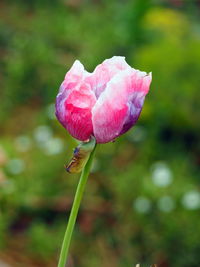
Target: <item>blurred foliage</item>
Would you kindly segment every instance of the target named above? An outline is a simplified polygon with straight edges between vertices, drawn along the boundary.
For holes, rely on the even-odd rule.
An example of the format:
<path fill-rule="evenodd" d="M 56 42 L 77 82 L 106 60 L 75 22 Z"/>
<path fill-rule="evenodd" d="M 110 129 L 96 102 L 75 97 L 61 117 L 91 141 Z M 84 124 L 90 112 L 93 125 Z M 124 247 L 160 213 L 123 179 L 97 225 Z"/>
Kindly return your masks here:
<path fill-rule="evenodd" d="M 166 267 L 198 267 L 200 246 L 199 241 L 200 230 L 199 219 L 200 206 L 199 155 L 200 149 L 199 136 L 200 126 L 199 121 L 200 115 L 199 104 L 200 40 L 199 1 L 167 0 L 160 1 L 152 0 L 97 1 L 63 0 L 58 1 L 42 0 L 29 1 L 19 0 L 0 3 L 0 53 L 1 57 L 0 90 L 1 103 L 0 116 L 0 250 L 0 258 L 12 266 L 56 266 L 58 255 L 77 182 L 78 176 L 66 174 L 63 166 L 70 158 L 73 149 L 77 144 L 55 120 L 54 111 L 54 103 L 58 88 L 66 72 L 77 57 L 91 71 L 106 58 L 116 55 L 125 55 L 129 64 L 133 67 L 153 73 L 153 82 L 138 124 L 133 129 L 113 143 L 99 146 L 91 175 L 86 190 L 72 244 L 69 266 L 88 267 L 92 266 L 117 267 L 135 266 L 139 262 L 143 266 L 149 266 L 153 263 Z"/>

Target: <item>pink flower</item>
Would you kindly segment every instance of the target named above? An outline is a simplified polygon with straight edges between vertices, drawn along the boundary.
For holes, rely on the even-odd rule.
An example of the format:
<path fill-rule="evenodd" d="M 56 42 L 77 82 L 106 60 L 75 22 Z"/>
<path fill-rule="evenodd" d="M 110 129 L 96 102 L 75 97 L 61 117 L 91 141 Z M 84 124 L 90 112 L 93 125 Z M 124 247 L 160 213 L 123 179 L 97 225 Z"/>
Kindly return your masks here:
<path fill-rule="evenodd" d="M 56 115 L 61 124 L 66 128 L 71 135 L 78 140 L 87 141 L 92 134 L 96 139 L 97 143 L 108 143 L 129 130 L 137 121 L 141 112 L 145 97 L 149 90 L 150 84 L 152 79 L 151 75 L 132 68 L 127 64 L 124 57 L 115 56 L 110 59 L 105 60 L 104 62 L 96 67 L 93 73 L 87 72 L 82 64 L 77 59 L 74 63 L 72 67 L 67 73 L 64 80 L 61 85 L 59 92 L 56 99 Z"/>

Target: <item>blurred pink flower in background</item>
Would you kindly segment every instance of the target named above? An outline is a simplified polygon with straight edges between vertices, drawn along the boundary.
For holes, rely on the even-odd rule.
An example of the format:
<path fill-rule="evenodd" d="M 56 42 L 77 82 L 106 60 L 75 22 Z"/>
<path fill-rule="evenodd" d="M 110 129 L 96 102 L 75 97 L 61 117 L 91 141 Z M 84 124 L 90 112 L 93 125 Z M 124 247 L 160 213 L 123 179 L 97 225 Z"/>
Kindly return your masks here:
<path fill-rule="evenodd" d="M 92 134 L 96 139 L 97 143 L 106 143 L 112 141 L 117 137 L 128 131 L 137 121 L 141 112 L 146 94 L 148 93 L 152 78 L 151 73 L 142 72 L 130 67 L 126 62 L 124 57 L 115 56 L 110 59 L 107 59 L 101 64 L 96 67 L 93 73 L 87 72 L 82 64 L 77 59 L 74 63 L 72 67 L 67 73 L 64 80 L 61 85 L 56 101 L 56 115 L 61 124 L 66 128 L 71 135 L 78 140 L 87 141 Z"/>

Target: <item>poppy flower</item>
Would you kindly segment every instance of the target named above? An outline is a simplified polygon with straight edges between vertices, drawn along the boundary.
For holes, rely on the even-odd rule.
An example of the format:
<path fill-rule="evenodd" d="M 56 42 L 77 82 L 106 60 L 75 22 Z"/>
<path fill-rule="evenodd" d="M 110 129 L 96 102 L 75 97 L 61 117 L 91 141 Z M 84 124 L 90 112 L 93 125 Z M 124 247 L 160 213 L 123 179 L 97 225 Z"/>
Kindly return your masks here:
<path fill-rule="evenodd" d="M 144 103 L 145 97 L 149 90 L 152 78 L 151 73 L 142 72 L 131 67 L 127 64 L 124 57 L 115 56 L 110 59 L 106 59 L 102 64 L 98 65 L 92 73 L 87 72 L 82 64 L 77 59 L 71 68 L 67 73 L 64 80 L 61 85 L 56 100 L 56 116 L 60 122 L 73 137 L 81 141 L 87 141 L 91 136 L 95 137 L 97 143 L 106 143 L 112 141 L 129 130 L 137 121 L 140 115 Z"/>

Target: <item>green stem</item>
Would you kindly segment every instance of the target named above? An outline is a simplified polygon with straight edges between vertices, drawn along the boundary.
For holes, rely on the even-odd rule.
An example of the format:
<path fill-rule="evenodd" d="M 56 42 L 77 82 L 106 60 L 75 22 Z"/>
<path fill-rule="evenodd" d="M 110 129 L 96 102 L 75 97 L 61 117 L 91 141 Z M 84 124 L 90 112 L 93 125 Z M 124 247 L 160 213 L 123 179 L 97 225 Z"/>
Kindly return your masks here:
<path fill-rule="evenodd" d="M 79 182 L 76 192 L 74 200 L 69 219 L 67 227 L 62 245 L 60 256 L 59 260 L 58 267 L 65 267 L 66 265 L 69 248 L 72 235 L 77 216 L 84 190 L 90 171 L 93 159 L 94 158 L 95 148 L 94 148 L 90 155 L 90 156 L 82 172 Z"/>

